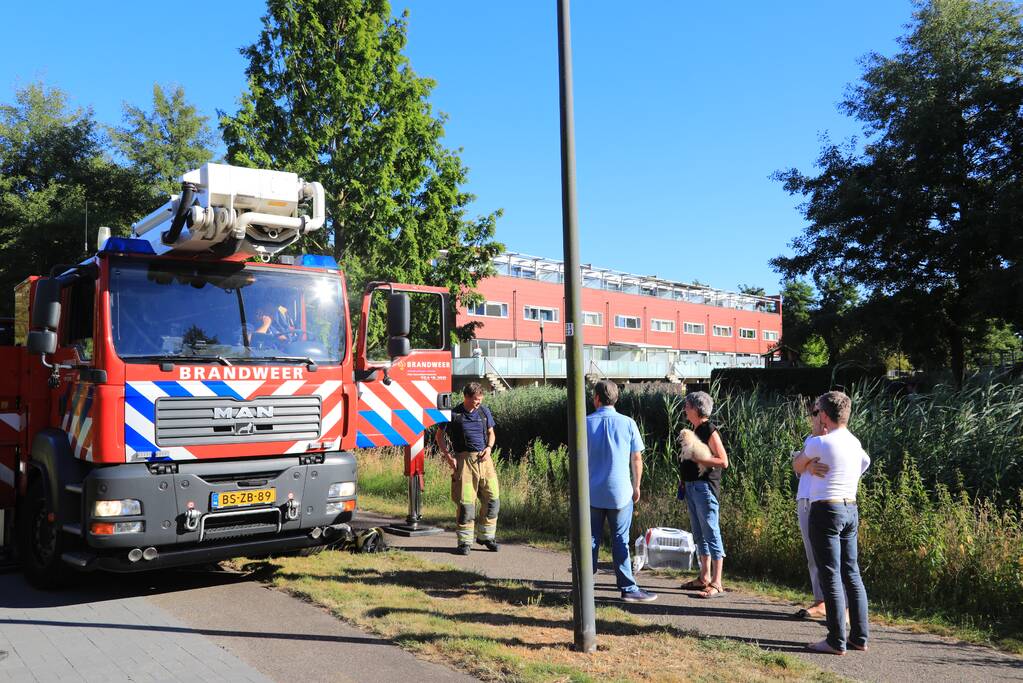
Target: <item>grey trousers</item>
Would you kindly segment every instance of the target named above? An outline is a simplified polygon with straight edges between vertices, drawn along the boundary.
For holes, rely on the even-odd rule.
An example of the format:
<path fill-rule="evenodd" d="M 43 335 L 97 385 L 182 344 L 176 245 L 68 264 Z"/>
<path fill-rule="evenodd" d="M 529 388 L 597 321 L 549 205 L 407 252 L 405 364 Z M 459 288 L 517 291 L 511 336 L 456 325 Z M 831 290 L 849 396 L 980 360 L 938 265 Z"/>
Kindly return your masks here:
<path fill-rule="evenodd" d="M 797 508 L 799 524 L 810 576 L 813 596 L 815 602 L 822 602 L 824 598 L 819 579 L 819 575 L 809 537 L 809 520 L 810 502 L 808 498 L 797 499 Z"/>

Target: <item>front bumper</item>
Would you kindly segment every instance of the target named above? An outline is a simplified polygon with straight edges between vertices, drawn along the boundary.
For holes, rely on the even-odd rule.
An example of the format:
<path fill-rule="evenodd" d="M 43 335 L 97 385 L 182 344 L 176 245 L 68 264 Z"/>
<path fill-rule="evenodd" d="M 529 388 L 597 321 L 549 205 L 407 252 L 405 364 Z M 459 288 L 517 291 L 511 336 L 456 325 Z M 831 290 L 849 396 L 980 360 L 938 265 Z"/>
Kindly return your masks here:
<path fill-rule="evenodd" d="M 298 456 L 230 461 L 177 461 L 177 472 L 155 474 L 143 463 L 97 468 L 88 475 L 83 486 L 83 521 L 81 528 L 86 548 L 84 569 L 96 566 L 117 571 L 150 569 L 158 565 L 154 561 L 129 562 L 127 552 L 137 548 L 156 548 L 161 566 L 211 561 L 248 553 L 265 553 L 321 545 L 327 540 L 315 531 L 349 521 L 351 513 L 335 509 L 339 503 L 354 507 L 355 495 L 327 500 L 330 484 L 356 481 L 355 457 L 349 452 L 326 453 L 322 462 L 302 464 Z M 213 496 L 227 491 L 267 490 L 275 491 L 274 503 L 215 510 L 211 503 Z M 97 518 L 91 515 L 97 500 L 135 499 L 142 502 L 141 515 Z M 145 524 L 141 532 L 106 535 L 92 534 L 92 522 L 140 522 Z M 328 513 L 328 502 L 336 504 Z"/>

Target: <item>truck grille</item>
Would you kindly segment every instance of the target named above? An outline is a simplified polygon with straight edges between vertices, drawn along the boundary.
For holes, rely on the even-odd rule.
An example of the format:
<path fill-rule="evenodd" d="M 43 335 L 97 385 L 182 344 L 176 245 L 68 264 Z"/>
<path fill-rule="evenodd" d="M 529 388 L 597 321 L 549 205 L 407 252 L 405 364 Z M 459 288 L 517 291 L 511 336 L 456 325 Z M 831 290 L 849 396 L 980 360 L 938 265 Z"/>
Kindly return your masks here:
<path fill-rule="evenodd" d="M 159 446 L 177 446 L 316 439 L 320 436 L 321 402 L 320 396 L 269 396 L 246 401 L 217 397 L 188 398 L 180 397 L 167 397 L 156 400 L 156 439 Z"/>

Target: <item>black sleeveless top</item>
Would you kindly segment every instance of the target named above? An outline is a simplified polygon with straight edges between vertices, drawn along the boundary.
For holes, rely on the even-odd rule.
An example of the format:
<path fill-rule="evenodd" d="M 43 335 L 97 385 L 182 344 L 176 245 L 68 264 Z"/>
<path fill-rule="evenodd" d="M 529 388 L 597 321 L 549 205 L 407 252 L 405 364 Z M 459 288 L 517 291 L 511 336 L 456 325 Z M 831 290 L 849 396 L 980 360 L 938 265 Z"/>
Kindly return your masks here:
<path fill-rule="evenodd" d="M 680 461 L 680 473 L 682 482 L 707 481 L 716 499 L 720 499 L 720 486 L 722 475 L 722 469 L 718 467 L 713 467 L 701 477 L 699 473 L 699 466 L 691 460 Z M 707 421 L 696 427 L 694 431 L 696 435 L 703 443 L 708 445 L 712 434 L 717 431 L 717 427 L 711 422 Z"/>

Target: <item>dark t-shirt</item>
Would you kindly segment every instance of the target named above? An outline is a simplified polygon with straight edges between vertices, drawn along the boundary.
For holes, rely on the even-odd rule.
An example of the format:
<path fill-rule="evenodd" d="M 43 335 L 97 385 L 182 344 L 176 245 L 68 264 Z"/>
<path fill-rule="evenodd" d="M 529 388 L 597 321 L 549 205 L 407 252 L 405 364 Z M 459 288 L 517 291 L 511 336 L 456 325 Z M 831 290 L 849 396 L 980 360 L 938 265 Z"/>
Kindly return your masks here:
<path fill-rule="evenodd" d="M 451 421 L 449 425 L 442 425 L 451 440 L 453 449 L 457 452 L 476 452 L 484 450 L 487 446 L 489 429 L 495 427 L 495 422 L 490 409 L 483 405 L 471 412 L 466 409 L 464 404 L 460 404 L 452 409 Z"/>
<path fill-rule="evenodd" d="M 722 474 L 722 469 L 717 467 L 712 468 L 701 477 L 699 473 L 699 466 L 694 462 L 687 460 L 680 462 L 680 474 L 683 482 L 702 481 L 708 482 L 715 497 L 719 499 L 720 485 Z M 712 434 L 718 430 L 712 422 L 708 421 L 698 426 L 694 431 L 696 435 L 703 443 L 708 445 Z"/>

